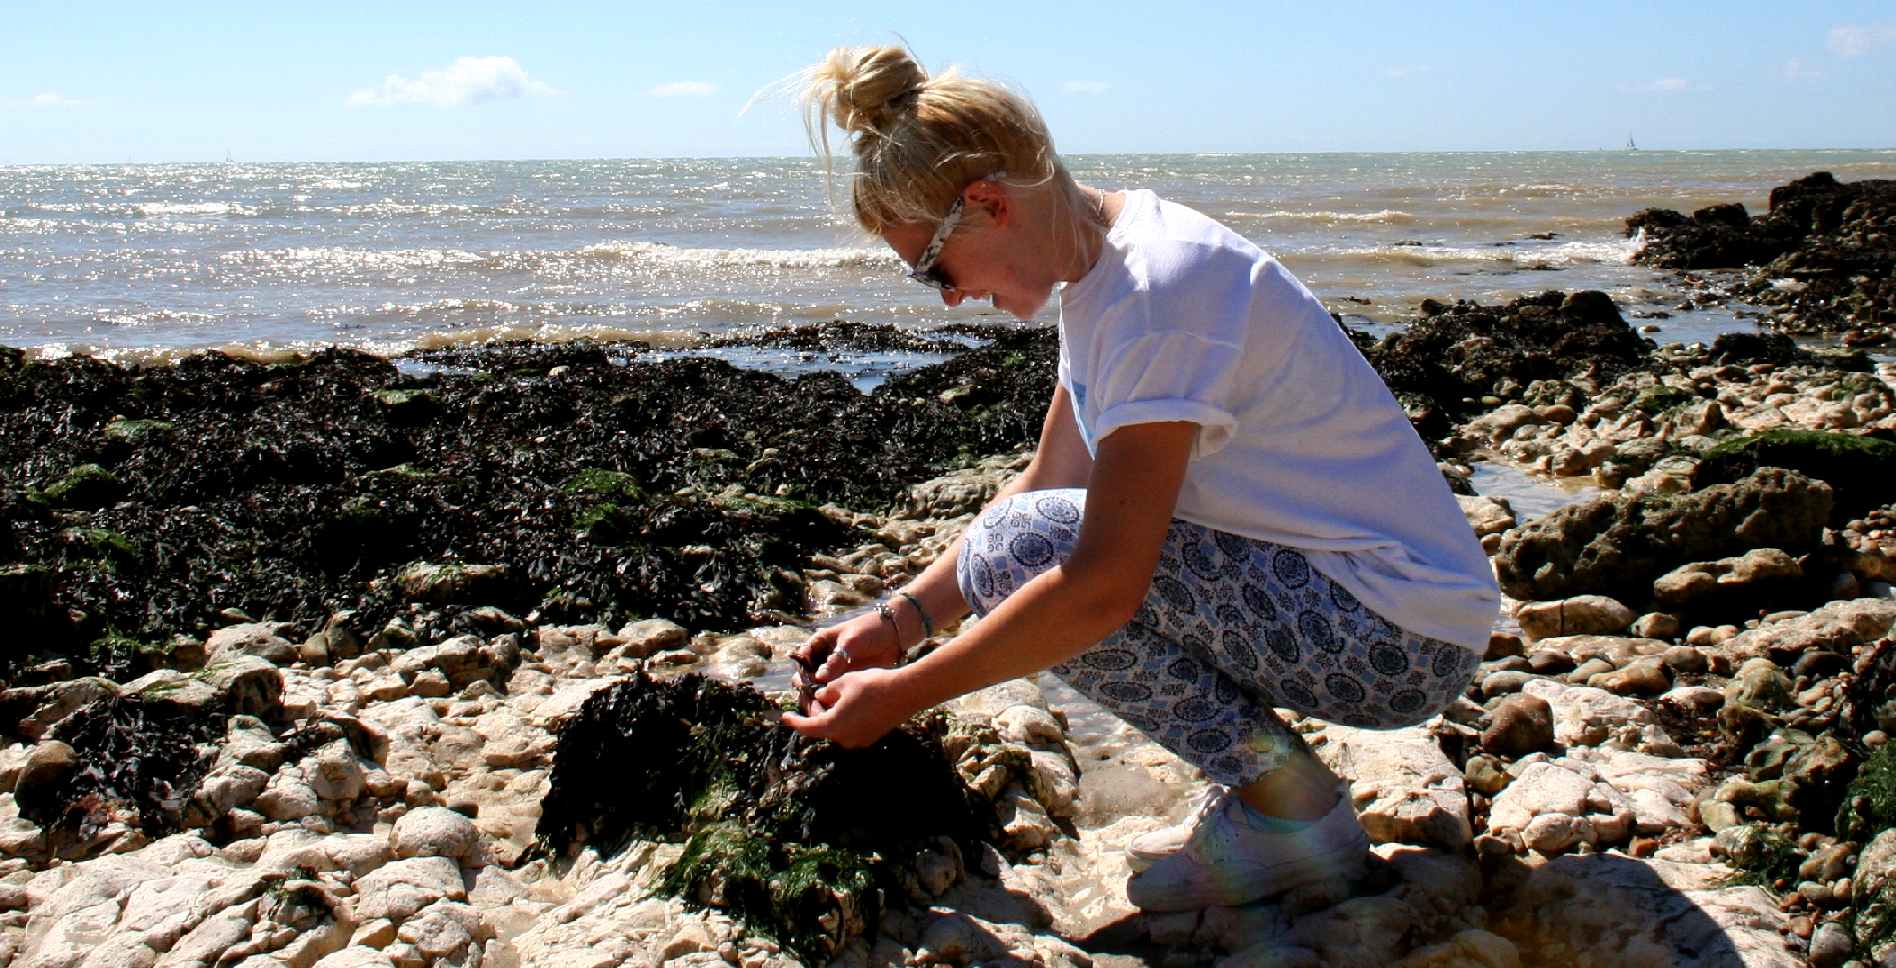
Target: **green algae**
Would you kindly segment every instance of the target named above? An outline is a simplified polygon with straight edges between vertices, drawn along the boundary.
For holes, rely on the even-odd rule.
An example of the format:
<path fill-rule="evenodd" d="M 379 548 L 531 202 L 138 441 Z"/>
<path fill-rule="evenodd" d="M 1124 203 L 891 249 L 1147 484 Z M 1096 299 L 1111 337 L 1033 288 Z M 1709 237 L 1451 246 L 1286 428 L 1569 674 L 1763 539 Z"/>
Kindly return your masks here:
<path fill-rule="evenodd" d="M 114 418 L 104 427 L 104 434 L 107 439 L 123 443 L 136 444 L 155 435 L 170 433 L 175 427 L 171 421 L 155 419 Z"/>
<path fill-rule="evenodd" d="M 1843 521 L 1888 502 L 1890 481 L 1896 478 L 1896 443 L 1860 434 L 1802 430 L 1778 429 L 1724 441 L 1704 451 L 1696 477 L 1701 485 L 1735 481 L 1761 466 L 1783 467 L 1830 484 L 1835 493 L 1832 522 Z"/>
<path fill-rule="evenodd" d="M 1779 881 L 1794 880 L 1803 857 L 1792 838 L 1773 828 L 1759 823 L 1736 828 L 1741 832 L 1733 836 L 1734 843 L 1725 860 L 1736 872 L 1730 883 L 1742 885 L 1753 885 L 1772 890 Z"/>
<path fill-rule="evenodd" d="M 1896 747 L 1885 743 L 1864 761 L 1843 797 L 1836 821 L 1838 837 L 1866 843 L 1882 831 L 1896 827 Z"/>
<path fill-rule="evenodd" d="M 1665 385 L 1659 385 L 1642 389 L 1631 403 L 1631 407 L 1644 413 L 1655 416 L 1699 400 L 1697 395 L 1681 388 Z"/>
<path fill-rule="evenodd" d="M 72 468 L 59 480 L 46 487 L 43 492 L 45 498 L 54 505 L 65 508 L 80 509 L 98 508 L 117 499 L 124 491 L 124 484 L 117 475 L 97 464 L 82 464 Z"/>

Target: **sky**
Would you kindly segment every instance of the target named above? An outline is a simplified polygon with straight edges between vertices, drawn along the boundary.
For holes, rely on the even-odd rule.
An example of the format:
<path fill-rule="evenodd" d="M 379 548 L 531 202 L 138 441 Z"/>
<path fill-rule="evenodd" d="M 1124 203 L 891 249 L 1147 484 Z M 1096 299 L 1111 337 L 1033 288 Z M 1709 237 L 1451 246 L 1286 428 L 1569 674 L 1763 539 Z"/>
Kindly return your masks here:
<path fill-rule="evenodd" d="M 584 2 L 471 0 L 300 3 L 0 0 L 0 164 L 214 161 L 354 161 L 795 155 L 810 151 L 794 100 L 769 100 L 743 110 L 753 94 L 844 45 L 906 42 L 932 72 L 952 64 L 1025 90 L 1043 110 L 1062 153 L 1569 150 L 1621 148 L 1630 136 L 1646 149 L 1896 147 L 1896 4 L 1885 2 L 1773 2 L 1383 3 L 1167 2 L 858 4 Z"/>

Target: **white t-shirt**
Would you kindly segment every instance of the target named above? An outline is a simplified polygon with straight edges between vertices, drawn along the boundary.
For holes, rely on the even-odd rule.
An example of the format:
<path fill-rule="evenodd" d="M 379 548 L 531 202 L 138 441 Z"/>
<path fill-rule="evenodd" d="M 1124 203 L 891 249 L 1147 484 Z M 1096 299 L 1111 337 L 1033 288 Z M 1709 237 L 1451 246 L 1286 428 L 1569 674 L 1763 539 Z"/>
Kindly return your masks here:
<path fill-rule="evenodd" d="M 1201 425 L 1174 514 L 1212 528 L 1303 550 L 1319 570 L 1381 616 L 1404 629 L 1484 651 L 1500 598 L 1489 564 L 1434 461 L 1385 384 L 1313 295 L 1271 256 L 1214 220 L 1145 191 L 1130 191 L 1092 270 L 1061 292 L 1059 382 L 1068 389 L 1088 451 L 1121 426 L 1150 422 L 1188 421 Z"/>

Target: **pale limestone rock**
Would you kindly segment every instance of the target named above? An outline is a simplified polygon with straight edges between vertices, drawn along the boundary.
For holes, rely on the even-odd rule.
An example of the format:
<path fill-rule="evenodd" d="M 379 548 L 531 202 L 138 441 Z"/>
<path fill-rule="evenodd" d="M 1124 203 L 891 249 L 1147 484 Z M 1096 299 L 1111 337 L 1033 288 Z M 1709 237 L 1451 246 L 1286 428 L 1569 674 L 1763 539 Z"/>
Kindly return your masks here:
<path fill-rule="evenodd" d="M 1030 785 L 1031 793 L 1049 814 L 1055 817 L 1070 818 L 1075 811 L 1079 794 L 1079 778 L 1071 763 L 1064 754 L 1037 749 L 1030 752 L 1031 762 Z"/>
<path fill-rule="evenodd" d="M 218 712 L 219 699 L 217 690 L 202 678 L 186 674 L 174 669 L 159 669 L 124 684 L 124 694 L 150 702 L 164 704 L 200 712 L 207 715 Z"/>
<path fill-rule="evenodd" d="M 1602 781 L 1592 764 L 1570 760 L 1550 760 L 1543 754 L 1535 754 L 1514 765 L 1515 779 L 1492 802 L 1488 826 L 1488 833 L 1511 840 L 1518 837 L 1523 845 L 1547 854 L 1559 853 L 1583 842 L 1600 847 L 1622 841 L 1630 834 L 1637 815 L 1629 798 Z"/>
<path fill-rule="evenodd" d="M 1762 624 L 1759 628 L 1738 633 L 1725 641 L 1722 646 L 1736 664 L 1753 657 L 1765 656 L 1794 658 L 1813 648 L 1849 654 L 1853 647 L 1873 641 L 1887 634 L 1896 623 L 1896 599 L 1860 598 L 1855 600 L 1833 601 L 1800 617 Z"/>
<path fill-rule="evenodd" d="M 999 820 L 1008 845 L 1012 850 L 1027 851 L 1045 847 L 1061 834 L 1040 803 L 1017 785 L 1012 785 L 1003 791 L 997 802 Z"/>
<path fill-rule="evenodd" d="M 321 835 L 301 830 L 285 830 L 269 836 L 254 863 L 259 869 L 288 871 L 302 866 L 319 872 L 338 871 L 358 879 L 387 863 L 391 858 L 386 836 L 372 834 L 335 834 Z"/>
<path fill-rule="evenodd" d="M 201 675 L 223 696 L 226 707 L 230 712 L 268 718 L 277 715 L 283 691 L 283 675 L 270 661 L 257 656 L 240 654 L 211 659 Z"/>
<path fill-rule="evenodd" d="M 1052 714 L 1042 706 L 1016 704 L 1006 708 L 994 717 L 993 724 L 999 736 L 1006 741 L 1041 749 L 1063 749 L 1066 744 L 1066 734 Z"/>
<path fill-rule="evenodd" d="M 357 946 L 352 946 L 326 956 L 315 963 L 311 968 L 396 968 L 390 958 L 381 951 L 373 948 Z"/>
<path fill-rule="evenodd" d="M 266 788 L 254 801 L 253 807 L 270 820 L 289 821 L 322 814 L 322 799 L 305 777 L 300 766 L 291 764 L 272 776 Z"/>
<path fill-rule="evenodd" d="M 1478 537 L 1501 533 L 1517 526 L 1517 516 L 1506 499 L 1479 495 L 1457 495 L 1457 500 L 1467 521 Z"/>
<path fill-rule="evenodd" d="M 306 756 L 300 765 L 307 782 L 316 795 L 326 801 L 350 802 L 356 799 L 364 792 L 366 782 L 364 764 L 353 748 L 346 740 L 338 739 L 327 744 Z"/>
<path fill-rule="evenodd" d="M 1627 630 L 1636 617 L 1632 610 L 1614 599 L 1598 595 L 1582 595 L 1562 600 L 1526 603 L 1517 606 L 1514 615 L 1529 639 L 1544 639 L 1563 636 L 1590 635 L 1616 635 Z"/>
<path fill-rule="evenodd" d="M 1682 751 L 1658 723 L 1655 714 L 1636 702 L 1593 687 L 1567 685 L 1548 679 L 1536 679 L 1524 684 L 1522 692 L 1544 698 L 1554 710 L 1556 741 L 1566 746 L 1609 746 L 1664 756 L 1681 755 Z"/>
<path fill-rule="evenodd" d="M 213 663 L 222 658 L 244 655 L 256 656 L 278 665 L 286 665 L 298 659 L 297 647 L 287 636 L 293 633 L 294 626 L 288 623 L 263 622 L 241 624 L 218 629 L 210 634 L 205 647 L 207 661 Z"/>
<path fill-rule="evenodd" d="M 1662 655 L 1669 645 L 1662 640 L 1615 635 L 1577 634 L 1546 638 L 1537 643 L 1538 649 L 1555 651 L 1567 656 L 1577 664 L 1596 659 L 1603 660 L 1614 667 L 1624 666 L 1640 658 Z"/>
<path fill-rule="evenodd" d="M 1290 944 L 1309 948 L 1317 953 L 1321 965 L 1383 965 L 1392 962 L 1402 951 L 1402 940 L 1410 931 L 1415 915 L 1411 906 L 1396 896 L 1353 897 L 1341 903 L 1300 917 L 1284 940 Z"/>
<path fill-rule="evenodd" d="M 492 937 L 493 932 L 474 908 L 464 903 L 452 901 L 440 901 L 425 907 L 399 926 L 398 939 L 414 945 L 425 957 L 438 959 L 456 956 Z"/>
<path fill-rule="evenodd" d="M 656 652 L 683 647 L 689 639 L 689 634 L 684 627 L 665 619 L 649 619 L 630 623 L 623 627 L 617 634 L 624 642 L 623 647 L 633 658 L 644 658 Z"/>
<path fill-rule="evenodd" d="M 480 833 L 470 819 L 457 812 L 441 807 L 422 807 L 410 811 L 397 821 L 391 833 L 391 847 L 397 856 L 403 858 L 434 856 L 449 858 L 464 866 L 479 866 L 482 852 Z"/>
<path fill-rule="evenodd" d="M 386 918 L 398 924 L 428 905 L 441 900 L 464 900 L 466 895 L 459 867 L 454 861 L 441 857 L 419 857 L 394 861 L 362 877 L 357 883 L 356 914 L 362 921 Z"/>
<path fill-rule="evenodd" d="M 1682 714 L 1693 716 L 1712 716 L 1726 701 L 1722 690 L 1706 686 L 1677 686 L 1658 697 L 1661 704 L 1673 707 Z"/>
<path fill-rule="evenodd" d="M 17 722 L 5 724 L 11 731 L 28 740 L 37 741 L 51 727 L 81 707 L 97 700 L 118 696 L 121 692 L 120 687 L 110 680 L 99 677 L 86 677 L 47 685 L 0 690 L 0 696 L 10 708 L 33 710 Z"/>
<path fill-rule="evenodd" d="M 1462 775 L 1443 752 L 1436 741 L 1423 726 L 1392 730 L 1367 730 L 1326 723 L 1322 731 L 1325 741 L 1315 749 L 1318 757 L 1335 772 L 1352 780 L 1352 794 L 1364 828 L 1374 841 L 1440 845 L 1458 850 L 1472 839 L 1469 805 Z"/>
<path fill-rule="evenodd" d="M 1765 892 L 1755 887 L 1707 888 L 1708 877 L 1728 876 L 1729 872 L 1709 865 L 1672 865 L 1607 853 L 1559 857 L 1536 869 L 1515 894 L 1513 906 L 1497 915 L 1490 928 L 1516 944 L 1524 965 L 1611 965 L 1617 968 L 1717 968 L 1742 964 L 1754 968 L 1791 968 L 1802 963 L 1786 949 L 1778 934 L 1788 919 Z M 1679 870 L 1701 866 L 1706 873 Z"/>
<path fill-rule="evenodd" d="M 1710 770 L 1705 761 L 1693 758 L 1666 758 L 1624 750 L 1579 748 L 1571 750 L 1565 760 L 1586 763 L 1596 771 L 1600 779 L 1625 795 L 1634 809 L 1636 833 L 1657 834 L 1668 828 L 1688 828 L 1691 824 L 1688 812 L 1690 804 L 1710 783 Z"/>

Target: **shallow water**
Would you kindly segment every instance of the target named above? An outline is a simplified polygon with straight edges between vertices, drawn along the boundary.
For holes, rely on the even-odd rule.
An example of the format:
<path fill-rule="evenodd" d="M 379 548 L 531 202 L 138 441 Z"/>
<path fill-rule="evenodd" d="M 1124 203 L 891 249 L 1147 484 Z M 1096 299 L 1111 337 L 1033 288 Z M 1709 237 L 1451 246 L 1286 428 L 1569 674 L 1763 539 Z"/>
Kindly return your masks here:
<path fill-rule="evenodd" d="M 1568 506 L 1597 498 L 1603 493 L 1599 488 L 1575 479 L 1558 481 L 1536 476 L 1521 468 L 1502 462 L 1489 460 L 1470 463 L 1474 472 L 1468 483 L 1483 496 L 1506 499 L 1521 524 Z"/>

